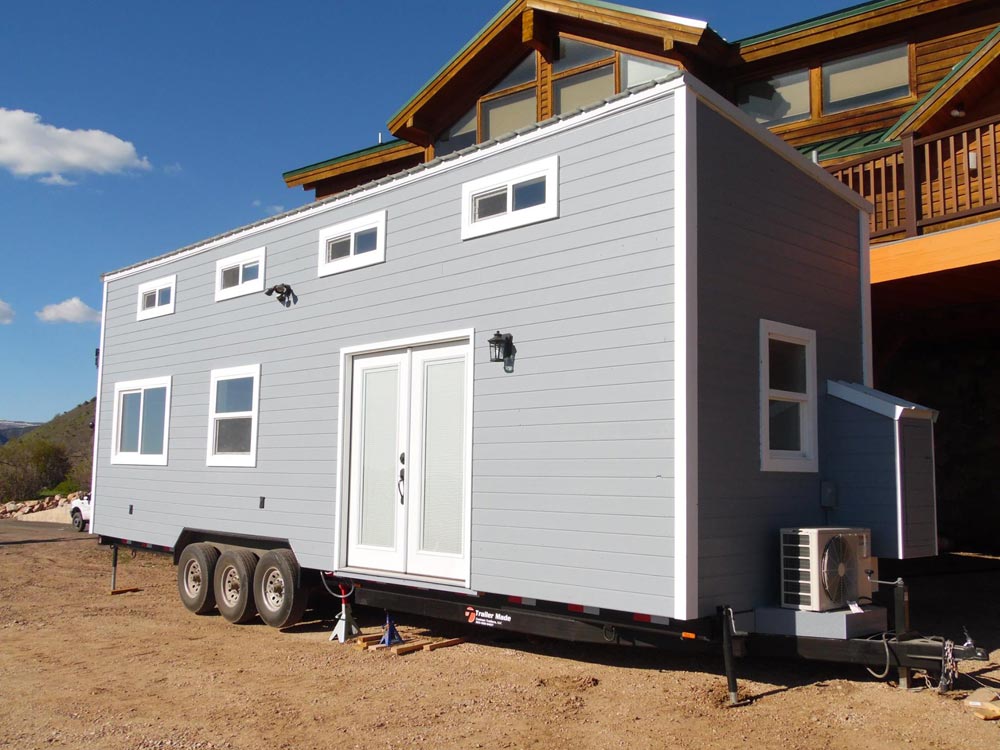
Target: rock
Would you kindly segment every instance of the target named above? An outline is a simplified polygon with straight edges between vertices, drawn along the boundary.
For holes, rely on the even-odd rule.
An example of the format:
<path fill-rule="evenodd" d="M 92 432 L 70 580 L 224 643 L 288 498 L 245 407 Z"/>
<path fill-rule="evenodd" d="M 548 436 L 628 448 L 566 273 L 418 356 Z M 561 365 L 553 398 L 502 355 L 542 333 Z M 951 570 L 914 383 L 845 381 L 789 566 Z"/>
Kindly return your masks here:
<path fill-rule="evenodd" d="M 3 507 L 7 513 L 12 513 L 16 511 L 21 507 L 21 503 L 15 502 L 9 502 Z"/>
<path fill-rule="evenodd" d="M 66 506 L 70 504 L 71 500 L 68 496 L 67 498 L 64 498 L 58 502 L 58 507 L 62 507 Z"/>
<path fill-rule="evenodd" d="M 71 501 L 79 499 L 83 495 L 83 491 L 75 491 L 77 492 L 70 493 L 67 497 L 68 500 Z"/>

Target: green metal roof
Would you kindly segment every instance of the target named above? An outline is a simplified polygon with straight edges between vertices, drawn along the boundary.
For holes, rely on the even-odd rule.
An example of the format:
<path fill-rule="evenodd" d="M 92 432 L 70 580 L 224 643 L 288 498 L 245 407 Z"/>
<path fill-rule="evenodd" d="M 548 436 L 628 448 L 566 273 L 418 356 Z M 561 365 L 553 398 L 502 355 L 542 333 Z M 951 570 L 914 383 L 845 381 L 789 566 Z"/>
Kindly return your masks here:
<path fill-rule="evenodd" d="M 358 150 L 306 166 L 294 169 L 283 173 L 282 177 L 286 180 L 299 174 L 334 165 L 360 156 L 377 153 L 391 148 L 400 144 L 408 144 L 408 142 L 400 139 L 393 139 L 380 144 Z"/>
<path fill-rule="evenodd" d="M 797 150 L 805 156 L 811 156 L 812 152 L 817 152 L 817 157 L 820 161 L 858 155 L 899 145 L 900 141 L 884 141 L 883 138 L 889 129 L 881 129 L 861 134 L 856 134 L 811 144 L 796 146 Z"/>
<path fill-rule="evenodd" d="M 929 101 L 934 98 L 941 89 L 954 79 L 962 75 L 966 66 L 986 47 L 994 42 L 1000 35 L 1000 26 L 998 26 L 960 62 L 955 65 L 944 78 L 940 81 L 923 97 L 905 113 L 899 119 L 889 130 L 893 132 L 904 126 L 909 119 Z"/>
<path fill-rule="evenodd" d="M 900 3 L 906 0 L 874 0 L 812 18 L 739 40 L 734 43 L 740 46 L 745 46 L 770 40 L 796 32 L 820 26 L 828 23 Z"/>

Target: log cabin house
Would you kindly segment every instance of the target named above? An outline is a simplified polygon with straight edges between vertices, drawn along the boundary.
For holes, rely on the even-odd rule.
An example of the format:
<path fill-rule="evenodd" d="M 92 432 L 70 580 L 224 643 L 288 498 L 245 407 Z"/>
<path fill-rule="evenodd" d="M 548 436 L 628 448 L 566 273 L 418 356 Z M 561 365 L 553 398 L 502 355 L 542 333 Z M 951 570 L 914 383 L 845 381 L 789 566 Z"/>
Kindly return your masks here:
<path fill-rule="evenodd" d="M 874 381 L 879 388 L 940 408 L 937 462 L 942 532 L 959 543 L 991 544 L 990 536 L 981 536 L 982 500 L 1000 478 L 992 464 L 997 441 L 992 428 L 1000 414 L 988 384 L 1000 370 L 998 310 L 1000 303 L 1000 7 L 994 0 L 875 0 L 733 42 L 727 41 L 704 22 L 596 0 L 511 0 L 387 122 L 394 140 L 287 172 L 285 183 L 325 197 L 592 104 L 631 87 L 680 68 L 694 75 L 872 203 L 870 222 Z"/>

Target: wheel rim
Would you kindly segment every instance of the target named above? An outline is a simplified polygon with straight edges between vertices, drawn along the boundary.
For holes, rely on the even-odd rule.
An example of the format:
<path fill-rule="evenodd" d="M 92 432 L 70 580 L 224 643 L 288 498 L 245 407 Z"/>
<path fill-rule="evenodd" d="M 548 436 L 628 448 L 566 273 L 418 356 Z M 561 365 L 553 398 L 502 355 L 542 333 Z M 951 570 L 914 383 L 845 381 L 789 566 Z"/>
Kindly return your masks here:
<path fill-rule="evenodd" d="M 285 583 L 281 572 L 275 568 L 269 568 L 264 575 L 262 586 L 262 602 L 270 611 L 278 611 L 282 605 L 285 595 Z"/>
<path fill-rule="evenodd" d="M 230 607 L 235 607 L 239 601 L 240 597 L 241 585 L 240 575 L 233 565 L 229 565 L 223 570 L 221 578 L 222 582 L 222 598 L 225 604 Z"/>
<path fill-rule="evenodd" d="M 192 598 L 198 597 L 203 584 L 201 567 L 197 560 L 192 559 L 187 563 L 184 573 L 184 585 L 186 594 Z"/>

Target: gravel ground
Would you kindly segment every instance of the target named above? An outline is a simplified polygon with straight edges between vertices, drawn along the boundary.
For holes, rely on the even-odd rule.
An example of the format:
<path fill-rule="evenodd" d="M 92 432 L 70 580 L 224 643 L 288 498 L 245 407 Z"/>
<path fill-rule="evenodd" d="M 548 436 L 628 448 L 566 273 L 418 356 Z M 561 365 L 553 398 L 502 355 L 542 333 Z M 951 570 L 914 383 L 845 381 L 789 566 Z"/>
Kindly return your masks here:
<path fill-rule="evenodd" d="M 904 691 L 870 677 L 860 667 L 749 660 L 739 662 L 741 694 L 753 700 L 743 708 L 728 708 L 719 655 L 682 650 L 672 653 L 588 646 L 488 634 L 401 615 L 402 634 L 467 635 L 474 640 L 451 648 L 399 657 L 381 652 L 363 652 L 328 641 L 331 622 L 315 618 L 282 633 L 260 624 L 233 627 L 216 616 L 194 617 L 177 600 L 174 569 L 168 559 L 147 553 L 122 555 L 117 585 L 142 588 L 138 593 L 109 596 L 110 552 L 64 526 L 0 521 L 0 748 L 207 749 L 260 750 L 326 748 L 771 748 L 813 750 L 821 748 L 1000 748 L 1000 722 L 980 722 L 960 700 L 978 679 L 1000 689 L 1000 650 L 993 651 L 991 663 L 966 663 L 958 691 L 942 697 L 932 690 Z M 964 621 L 984 646 L 1000 646 L 1000 560 L 954 560 L 948 571 L 915 569 L 911 572 L 914 627 L 957 637 Z M 365 632 L 378 632 L 379 612 L 358 611 Z"/>

